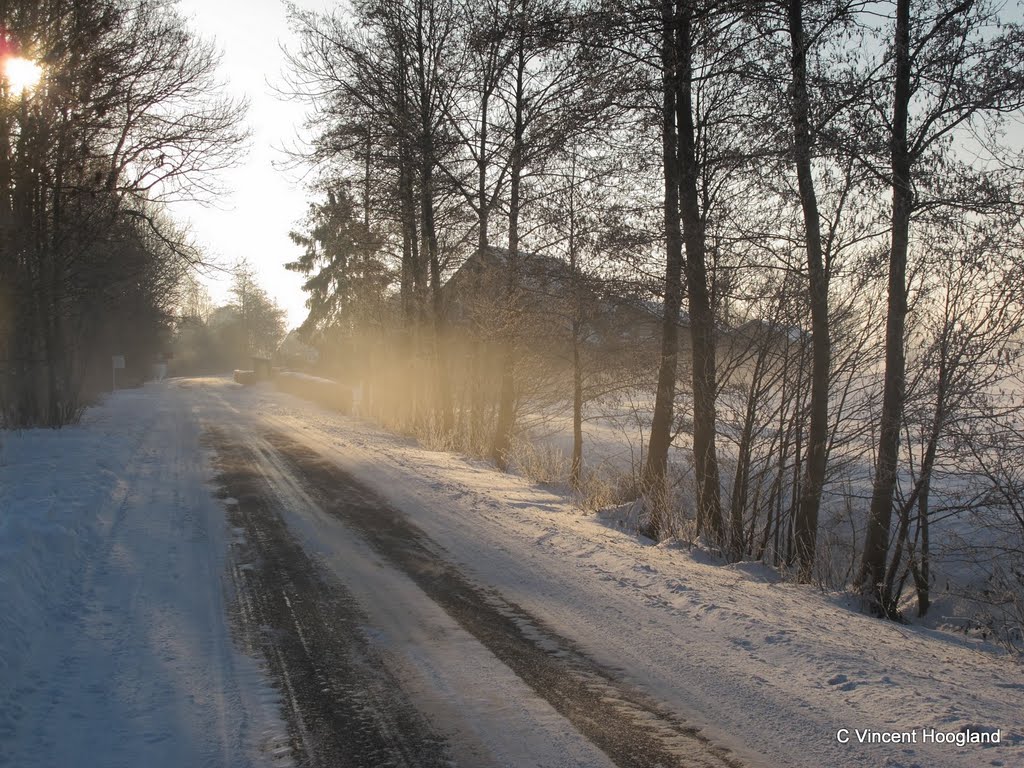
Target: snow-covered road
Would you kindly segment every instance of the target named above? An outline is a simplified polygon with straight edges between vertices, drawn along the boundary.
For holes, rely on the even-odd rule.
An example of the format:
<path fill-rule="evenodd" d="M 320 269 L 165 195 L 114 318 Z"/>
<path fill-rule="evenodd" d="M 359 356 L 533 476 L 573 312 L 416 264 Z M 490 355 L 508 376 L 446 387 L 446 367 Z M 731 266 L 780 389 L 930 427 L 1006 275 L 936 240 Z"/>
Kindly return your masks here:
<path fill-rule="evenodd" d="M 475 582 L 450 561 L 450 556 L 404 515 L 320 453 L 295 441 L 289 431 L 237 419 L 232 428 L 211 427 L 211 443 L 217 451 L 218 483 L 242 542 L 238 546 L 244 569 L 238 582 L 245 614 L 257 614 L 247 622 L 280 688 L 287 691 L 287 719 L 295 734 L 296 762 L 373 765 L 430 765 L 505 766 L 728 766 L 738 762 L 675 717 L 584 655 L 575 646 L 493 590 Z M 320 577 L 305 562 L 311 552 L 321 567 Z M 275 610 L 271 593 L 281 595 Z"/>
<path fill-rule="evenodd" d="M 45 766 L 449 765 L 476 766 L 1024 766 L 1024 680 L 1019 663 L 938 633 L 892 626 L 848 611 L 839 598 L 780 583 L 759 565 L 717 566 L 676 547 L 652 547 L 573 509 L 564 497 L 479 463 L 435 452 L 270 389 L 241 389 L 222 379 L 177 380 L 118 395 L 88 414 L 82 428 L 2 436 L 0 472 L 0 765 Z M 922 743 L 929 728 L 944 733 L 1000 729 L 999 746 Z M 856 729 L 914 734 L 913 744 L 858 744 Z M 851 743 L 840 743 L 839 729 L 850 729 Z"/>

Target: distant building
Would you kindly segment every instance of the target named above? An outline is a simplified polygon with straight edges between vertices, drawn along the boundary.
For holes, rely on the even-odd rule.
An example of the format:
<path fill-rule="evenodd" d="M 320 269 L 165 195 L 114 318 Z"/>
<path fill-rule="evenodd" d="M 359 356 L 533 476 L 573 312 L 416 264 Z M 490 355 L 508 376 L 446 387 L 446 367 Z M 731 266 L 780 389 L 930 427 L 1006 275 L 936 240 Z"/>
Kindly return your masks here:
<path fill-rule="evenodd" d="M 522 340 L 562 338 L 568 340 L 574 317 L 581 325 L 585 344 L 616 348 L 624 343 L 646 345 L 660 343 L 662 320 L 662 303 L 616 291 L 615 286 L 594 275 L 581 271 L 573 272 L 565 260 L 529 252 L 520 252 L 515 262 L 517 295 L 509 298 L 511 260 L 507 249 L 492 246 L 482 252 L 474 252 L 452 276 L 443 288 L 449 326 L 456 328 L 471 326 L 485 338 L 505 327 L 512 313 L 517 313 L 519 330 L 516 336 Z"/>

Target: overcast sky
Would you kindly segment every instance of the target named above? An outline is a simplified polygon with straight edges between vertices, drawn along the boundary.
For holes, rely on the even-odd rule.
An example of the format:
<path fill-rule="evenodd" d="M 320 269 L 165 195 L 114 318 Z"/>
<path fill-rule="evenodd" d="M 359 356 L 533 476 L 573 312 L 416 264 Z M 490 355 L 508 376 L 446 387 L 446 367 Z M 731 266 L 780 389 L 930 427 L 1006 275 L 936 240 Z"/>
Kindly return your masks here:
<path fill-rule="evenodd" d="M 277 99 L 268 83 L 279 83 L 284 63 L 280 43 L 291 45 L 282 0 L 179 0 L 179 10 L 192 20 L 192 27 L 207 39 L 213 38 L 223 53 L 221 74 L 233 94 L 247 97 L 251 104 L 248 120 L 253 135 L 250 149 L 240 167 L 221 175 L 221 183 L 228 191 L 213 208 L 190 204 L 178 204 L 173 211 L 178 218 L 190 221 L 197 240 L 219 263 L 232 264 L 246 257 L 255 269 L 264 288 L 288 313 L 289 328 L 300 324 L 306 314 L 300 276 L 283 269 L 284 263 L 297 257 L 298 251 L 288 238 L 288 232 L 304 216 L 308 199 L 296 172 L 281 172 L 272 166 L 284 158 L 276 148 L 293 143 L 296 129 L 303 119 L 303 107 Z M 226 300 L 229 278 L 214 275 L 207 278 L 211 293 L 218 304 Z M 332 0 L 297 0 L 300 7 L 321 8 L 333 5 Z"/>

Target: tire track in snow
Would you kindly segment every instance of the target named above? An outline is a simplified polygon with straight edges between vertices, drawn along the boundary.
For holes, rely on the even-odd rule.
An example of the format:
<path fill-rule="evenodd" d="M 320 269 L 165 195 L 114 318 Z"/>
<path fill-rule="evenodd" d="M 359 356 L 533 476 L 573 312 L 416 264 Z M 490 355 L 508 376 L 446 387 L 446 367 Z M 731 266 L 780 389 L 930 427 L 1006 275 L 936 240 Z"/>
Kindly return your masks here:
<path fill-rule="evenodd" d="M 571 642 L 492 590 L 478 586 L 446 559 L 442 550 L 404 516 L 322 455 L 276 431 L 268 431 L 261 436 L 281 455 L 318 505 L 364 538 L 382 556 L 412 579 L 426 594 L 621 768 L 688 767 L 714 768 L 739 766 L 740 762 L 725 749 L 715 745 L 673 713 L 618 680 L 614 672 L 598 665 Z"/>
<path fill-rule="evenodd" d="M 225 505 L 230 525 L 245 536 L 233 540 L 231 574 L 238 596 L 233 618 L 244 645 L 263 654 L 271 674 L 279 686 L 291 737 L 289 745 L 280 745 L 275 756 L 305 766 L 425 767 L 450 765 L 444 743 L 409 702 L 397 681 L 384 667 L 362 632 L 366 617 L 344 587 L 321 570 L 289 533 L 277 508 L 278 498 L 258 468 L 260 459 L 250 448 L 237 444 L 217 429 L 208 429 L 206 439 L 215 452 L 214 464 L 221 497 L 232 501 Z"/>
<path fill-rule="evenodd" d="M 77 455 L 55 444 L 54 488 L 80 519 L 80 548 L 61 569 L 73 577 L 49 582 L 50 598 L 61 610 L 40 606 L 47 623 L 36 629 L 31 652 L 24 655 L 31 684 L 15 691 L 25 712 L 24 725 L 18 733 L 0 734 L 0 764 L 29 768 L 36 766 L 132 766 L 210 768 L 248 768 L 253 765 L 245 738 L 250 721 L 247 696 L 262 680 L 233 650 L 223 611 L 221 512 L 209 499 L 204 457 L 196 451 L 197 427 L 171 391 L 123 392 L 98 411 L 101 419 L 73 431 Z M 98 476 L 91 484 L 77 473 L 88 467 Z M 56 551 L 40 562 L 56 564 Z M 67 469 L 72 471 L 68 489 L 63 487 Z M 103 435 L 117 431 L 116 440 Z"/>

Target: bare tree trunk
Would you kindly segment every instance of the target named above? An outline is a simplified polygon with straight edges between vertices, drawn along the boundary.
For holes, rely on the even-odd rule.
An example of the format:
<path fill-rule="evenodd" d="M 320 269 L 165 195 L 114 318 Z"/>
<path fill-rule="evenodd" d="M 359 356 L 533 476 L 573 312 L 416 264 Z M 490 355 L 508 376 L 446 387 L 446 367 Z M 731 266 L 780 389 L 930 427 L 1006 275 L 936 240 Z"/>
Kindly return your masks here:
<path fill-rule="evenodd" d="M 488 147 L 488 133 L 489 107 L 491 91 L 486 85 L 483 89 L 481 104 L 481 123 L 479 133 L 477 168 L 477 196 L 478 232 L 477 255 L 481 260 L 485 258 L 489 247 L 489 229 L 491 201 L 487 193 Z M 481 336 L 481 328 L 472 329 L 471 367 L 470 376 L 471 395 L 469 426 L 469 442 L 472 449 L 482 444 L 485 403 L 484 398 L 485 387 L 482 380 L 485 368 L 483 364 L 484 346 Z M 473 287 L 474 295 L 479 295 L 480 272 L 473 272 Z"/>
<path fill-rule="evenodd" d="M 723 527 L 719 470 L 716 449 L 716 354 L 714 332 L 714 314 L 707 274 L 705 228 L 698 193 L 699 170 L 696 152 L 692 96 L 692 66 L 693 44 L 690 11 L 684 2 L 684 11 L 676 32 L 679 60 L 681 96 L 676 102 L 677 122 L 679 133 L 680 209 L 685 250 L 685 261 L 690 327 L 693 351 L 692 373 L 694 406 L 693 446 L 697 488 L 697 529 L 699 534 L 706 534 L 715 543 L 722 544 Z"/>
<path fill-rule="evenodd" d="M 572 159 L 568 206 L 568 218 L 569 230 L 568 234 L 569 264 L 572 281 L 572 294 L 573 298 L 571 328 L 571 338 L 573 358 L 573 443 L 570 474 L 570 486 L 577 491 L 581 486 L 583 449 L 582 444 L 583 376 L 581 353 L 582 336 L 582 297 L 578 259 L 576 189 L 576 154 L 574 149 Z"/>
<path fill-rule="evenodd" d="M 730 559 L 734 561 L 740 560 L 743 554 L 745 543 L 743 520 L 749 492 L 749 477 L 753 430 L 757 409 L 757 378 L 750 387 L 744 410 L 744 419 L 737 451 L 737 459 L 730 508 L 730 528 L 729 537 Z"/>
<path fill-rule="evenodd" d="M 810 127 L 807 79 L 807 44 L 803 33 L 803 0 L 791 0 L 789 7 L 789 24 L 792 52 L 792 113 L 796 169 L 805 227 L 812 333 L 812 373 L 810 391 L 810 419 L 806 462 L 799 503 L 794 523 L 794 533 L 799 579 L 804 582 L 810 581 L 815 561 L 819 511 L 826 470 L 826 453 L 828 438 L 828 411 L 830 351 L 828 295 L 828 274 L 824 263 L 818 205 L 813 179 L 811 158 L 813 140 Z"/>
<path fill-rule="evenodd" d="M 911 514 L 914 505 L 902 505 L 899 511 L 897 533 L 893 547 L 891 557 L 881 589 L 881 605 L 884 613 L 889 616 L 897 616 L 899 612 L 899 599 L 903 584 L 903 579 L 899 578 L 910 530 Z"/>
<path fill-rule="evenodd" d="M 770 338 L 754 342 L 759 344 L 754 363 L 751 380 L 745 401 L 743 424 L 737 450 L 737 459 L 730 508 L 730 528 L 729 541 L 731 558 L 738 561 L 745 553 L 748 538 L 752 545 L 757 514 L 757 505 L 755 500 L 749 537 L 744 534 L 744 514 L 747 509 L 750 490 L 750 475 L 755 429 L 759 415 L 759 407 L 766 392 L 764 385 L 770 346 L 773 340 Z"/>
<path fill-rule="evenodd" d="M 925 617 L 930 607 L 930 547 L 929 524 L 929 505 L 930 483 L 926 483 L 919 497 L 918 504 L 918 511 L 920 542 L 920 549 L 912 563 L 912 569 L 918 601 L 918 617 Z"/>
<path fill-rule="evenodd" d="M 510 314 L 509 325 L 505 330 L 502 357 L 501 383 L 497 425 L 492 451 L 492 458 L 500 468 L 507 469 L 515 420 L 515 385 L 517 317 L 516 312 L 519 284 L 519 226 L 525 129 L 524 118 L 525 103 L 524 82 L 526 65 L 524 31 L 518 31 L 513 134 L 513 142 L 511 151 L 508 248 L 506 297 Z"/>
<path fill-rule="evenodd" d="M 13 249 L 13 223 L 11 193 L 12 189 L 12 170 L 10 138 L 10 117 L 6 109 L 0 112 L 0 427 L 12 426 L 12 391 L 15 381 L 16 359 L 15 355 L 16 341 L 15 328 L 17 320 L 16 305 L 20 298 L 16 288 L 17 274 Z M 0 91 L 0 97 L 7 98 L 6 91 Z"/>
<path fill-rule="evenodd" d="M 399 151 L 399 190 L 402 224 L 402 254 L 400 292 L 403 313 L 407 326 L 411 327 L 419 318 L 417 290 L 417 278 L 419 257 L 417 225 L 412 175 L 412 158 L 407 146 L 402 146 Z M 401 144 L 406 144 L 406 139 L 401 139 Z"/>
<path fill-rule="evenodd" d="M 434 215 L 433 180 L 433 144 L 430 136 L 425 136 L 424 141 L 424 156 L 421 174 L 421 210 L 424 245 L 429 264 L 429 281 L 431 300 L 431 313 L 435 351 L 437 398 L 434 406 L 439 409 L 441 429 L 446 439 L 450 439 L 454 429 L 454 417 L 449 368 L 440 265 Z"/>
<path fill-rule="evenodd" d="M 947 341 L 945 337 L 941 343 L 942 348 L 938 373 L 936 399 L 924 454 L 922 458 L 918 479 L 908 498 L 900 508 L 900 525 L 896 546 L 886 576 L 880 602 L 887 616 L 896 616 L 900 595 L 894 588 L 908 534 L 912 510 L 917 506 L 918 522 L 918 533 L 921 537 L 921 562 L 917 563 L 915 554 L 911 548 L 909 566 L 913 576 L 918 597 L 918 614 L 923 617 L 927 612 L 929 605 L 929 554 L 928 513 L 930 489 L 940 440 L 945 426 L 950 374 L 947 357 L 949 353 Z"/>
<path fill-rule="evenodd" d="M 509 310 L 508 325 L 504 330 L 501 358 L 502 362 L 497 423 L 491 457 L 502 470 L 508 468 L 515 417 L 515 407 L 516 327 L 515 306 L 518 290 L 518 244 L 519 193 L 521 169 L 518 160 L 513 160 L 510 181 L 509 224 L 506 297 Z"/>
<path fill-rule="evenodd" d="M 571 461 L 570 483 L 572 488 L 578 490 L 581 486 L 583 454 L 582 447 L 583 438 L 582 433 L 583 390 L 582 381 L 582 369 L 580 355 L 579 328 L 579 322 L 574 319 L 573 324 L 573 445 Z"/>
<path fill-rule="evenodd" d="M 454 427 L 454 417 L 448 360 L 443 298 L 434 207 L 434 172 L 437 159 L 434 129 L 436 88 L 437 84 L 432 80 L 436 61 L 432 61 L 428 47 L 438 42 L 428 39 L 431 12 L 420 2 L 416 2 L 415 70 L 417 78 L 419 118 L 420 186 L 420 213 L 422 244 L 421 260 L 422 264 L 421 289 L 430 293 L 430 318 L 433 331 L 435 397 L 431 405 L 439 412 L 441 429 L 446 440 L 450 440 Z"/>
<path fill-rule="evenodd" d="M 682 298 L 682 270 L 683 260 L 679 205 L 680 177 L 676 118 L 679 87 L 679 61 L 675 31 L 679 18 L 673 0 L 663 0 L 661 7 L 662 38 L 661 51 L 663 101 L 662 106 L 662 157 L 664 181 L 663 222 L 666 241 L 666 267 L 664 289 L 660 366 L 647 457 L 642 477 L 643 488 L 651 501 L 651 517 L 642 533 L 657 541 L 666 530 L 665 485 L 668 453 L 671 444 L 679 346 L 678 338 Z"/>
<path fill-rule="evenodd" d="M 886 328 L 884 389 L 875 472 L 864 552 L 856 586 L 876 610 L 884 611 L 881 590 L 885 574 L 891 522 L 893 496 L 897 477 L 900 429 L 905 395 L 905 355 L 904 344 L 905 322 L 908 309 L 906 275 L 913 193 L 910 179 L 911 157 L 908 145 L 908 118 L 911 89 L 910 36 L 910 0 L 897 0 L 895 30 L 895 74 L 891 153 L 893 205 L 888 284 L 888 310 Z"/>

